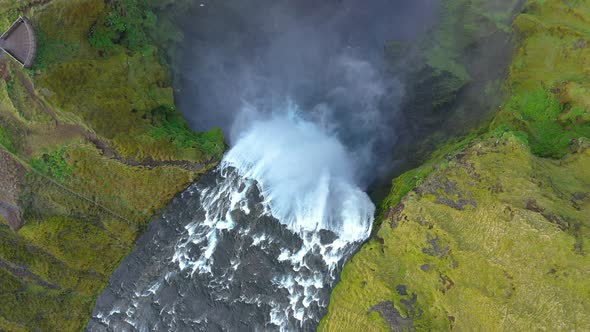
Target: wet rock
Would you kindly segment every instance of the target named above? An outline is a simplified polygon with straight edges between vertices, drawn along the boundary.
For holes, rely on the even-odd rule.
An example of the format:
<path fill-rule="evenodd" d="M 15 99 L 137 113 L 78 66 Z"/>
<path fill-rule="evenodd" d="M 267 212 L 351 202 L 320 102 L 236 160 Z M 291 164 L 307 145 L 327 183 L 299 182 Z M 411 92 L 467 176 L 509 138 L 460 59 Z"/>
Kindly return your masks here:
<path fill-rule="evenodd" d="M 326 231 L 317 234 L 292 232 L 276 219 L 260 211 L 251 210 L 249 214 L 234 207 L 228 208 L 234 193 L 240 190 L 245 191 L 247 204 L 262 207 L 263 200 L 257 187 L 250 182 L 243 188 L 233 172 L 211 172 L 190 188 L 194 193 L 181 195 L 149 226 L 148 231 L 141 236 L 134 251 L 125 259 L 111 277 L 110 285 L 98 299 L 87 331 L 119 330 L 190 331 L 218 331 L 279 330 L 279 327 L 270 322 L 270 313 L 274 310 L 289 314 L 281 319 L 286 330 L 314 331 L 326 310 L 330 293 L 341 267 L 339 263 L 331 271 L 323 258 L 315 236 L 319 236 L 322 244 L 332 243 L 336 238 L 335 233 Z M 304 310 L 306 319 L 301 323 L 292 314 L 299 310 Z M 204 223 L 205 214 L 219 218 L 218 224 Z M 236 222 L 232 224 L 222 222 L 227 211 Z M 127 327 L 128 322 L 136 326 L 132 328 Z M 312 249 L 310 243 L 315 243 Z"/>
<path fill-rule="evenodd" d="M 562 217 L 553 213 L 542 213 L 543 217 L 547 219 L 549 221 L 555 224 L 563 231 L 567 230 L 570 226 L 568 222 Z"/>
<path fill-rule="evenodd" d="M 387 218 L 390 222 L 390 227 L 395 228 L 399 223 L 402 219 L 402 212 L 404 208 L 405 207 L 403 203 L 400 203 L 397 205 L 388 212 L 387 217 Z"/>
<path fill-rule="evenodd" d="M 396 286 L 396 289 L 399 295 L 405 296 L 408 295 L 407 290 L 407 286 L 405 285 L 401 285 L 401 284 Z"/>
<path fill-rule="evenodd" d="M 414 320 L 410 318 L 405 318 L 401 315 L 400 311 L 396 309 L 392 301 L 385 301 L 373 306 L 368 313 L 377 312 L 385 319 L 389 326 L 392 331 L 400 332 L 405 331 L 412 330 L 414 325 Z"/>
<path fill-rule="evenodd" d="M 7 221 L 10 228 L 15 231 L 19 230 L 23 226 L 24 222 L 22 217 L 20 208 L 14 205 L 4 202 L 0 201 L 0 217 L 5 219 Z"/>
<path fill-rule="evenodd" d="M 455 201 L 449 198 L 445 197 L 438 197 L 435 202 L 438 204 L 440 204 L 448 206 L 452 208 L 460 211 L 464 210 L 467 205 L 471 205 L 472 207 L 477 208 L 477 203 L 475 200 L 471 199 L 460 199 L 457 201 Z"/>
<path fill-rule="evenodd" d="M 338 237 L 335 233 L 328 230 L 320 230 L 319 233 L 320 238 L 320 242 L 322 245 L 326 245 L 334 242 Z"/>
<path fill-rule="evenodd" d="M 455 283 L 448 276 L 444 275 L 440 275 L 439 278 L 441 282 L 443 287 L 441 290 L 444 294 L 445 293 L 449 290 L 454 287 Z"/>
<path fill-rule="evenodd" d="M 576 42 L 574 43 L 573 48 L 574 50 L 578 50 L 583 49 L 587 47 L 587 41 L 585 39 L 581 38 Z"/>
<path fill-rule="evenodd" d="M 574 200 L 581 202 L 590 197 L 590 193 L 577 192 L 572 195 Z"/>
<path fill-rule="evenodd" d="M 430 247 L 422 248 L 422 252 L 428 255 L 435 257 L 440 257 L 440 258 L 444 257 L 448 255 L 450 251 L 450 246 L 448 245 L 442 245 L 439 237 L 435 237 L 427 240 L 430 245 Z"/>
<path fill-rule="evenodd" d="M 417 300 L 417 295 L 416 293 L 412 293 L 412 297 L 409 299 L 401 299 L 400 301 L 405 307 L 406 312 L 406 316 L 420 318 L 422 314 L 418 309 L 420 309 L 416 306 Z M 418 313 L 418 317 L 416 317 L 417 315 Z"/>
<path fill-rule="evenodd" d="M 7 152 L 0 148 L 0 218 L 6 220 L 11 229 L 16 231 L 22 227 L 24 222 L 21 215 L 21 208 L 18 206 L 19 198 L 21 191 L 21 185 L 24 179 L 27 170 Z"/>
<path fill-rule="evenodd" d="M 490 192 L 495 194 L 504 192 L 504 187 L 503 189 L 502 183 L 498 182 L 490 187 Z"/>
<path fill-rule="evenodd" d="M 525 208 L 528 210 L 539 213 L 542 212 L 544 212 L 544 209 L 538 205 L 536 201 L 532 199 L 529 199 L 526 203 Z"/>

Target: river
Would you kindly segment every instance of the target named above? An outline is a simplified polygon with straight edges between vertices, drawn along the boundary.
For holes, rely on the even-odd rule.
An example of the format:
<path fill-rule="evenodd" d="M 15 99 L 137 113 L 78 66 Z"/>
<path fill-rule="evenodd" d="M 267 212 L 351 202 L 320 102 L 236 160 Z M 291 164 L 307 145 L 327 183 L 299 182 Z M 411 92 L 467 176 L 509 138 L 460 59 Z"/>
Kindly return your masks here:
<path fill-rule="evenodd" d="M 110 285 L 97 300 L 87 331 L 219 331 L 314 330 L 327 309 L 330 293 L 345 262 L 370 235 L 375 209 L 365 190 L 380 172 L 383 161 L 388 160 L 395 137 L 392 124 L 404 91 L 403 84 L 384 56 L 384 45 L 393 40 L 408 43 L 428 29 L 435 1 L 324 1 L 230 1 L 203 3 L 194 9 L 185 25 L 185 39 L 178 66 L 183 74 L 177 79 L 179 107 L 196 130 L 219 126 L 227 133 L 230 146 L 220 165 L 181 193 L 153 221 L 138 241 L 136 248 L 122 263 L 111 278 Z"/>

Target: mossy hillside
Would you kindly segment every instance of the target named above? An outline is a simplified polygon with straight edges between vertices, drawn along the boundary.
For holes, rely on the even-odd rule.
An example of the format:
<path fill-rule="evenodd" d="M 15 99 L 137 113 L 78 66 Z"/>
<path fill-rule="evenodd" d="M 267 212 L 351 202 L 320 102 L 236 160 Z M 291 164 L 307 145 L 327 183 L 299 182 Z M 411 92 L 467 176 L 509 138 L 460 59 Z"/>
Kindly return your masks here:
<path fill-rule="evenodd" d="M 80 323 L 86 320 L 87 311 L 93 304 L 94 294 L 100 290 L 100 284 L 105 282 L 108 277 L 93 271 L 81 271 L 71 267 L 44 251 L 32 245 L 26 240 L 3 225 L 0 225 L 0 236 L 1 240 L 0 255 L 3 265 L 0 271 L 3 275 L 0 285 L 0 296 L 1 300 L 0 315 L 5 326 L 0 325 L 6 330 L 11 331 L 10 325 L 17 326 L 30 330 L 38 329 L 43 331 L 66 330 L 71 331 L 80 329 Z"/>
<path fill-rule="evenodd" d="M 41 43 L 39 68 L 44 69 L 34 73 L 34 80 L 52 104 L 59 105 L 60 109 L 80 116 L 98 134 L 110 140 L 123 155 L 141 160 L 150 157 L 156 160 L 166 160 L 185 159 L 197 162 L 203 162 L 220 157 L 224 149 L 223 136 L 217 131 L 215 135 L 195 134 L 185 125 L 176 127 L 178 133 L 193 137 L 192 142 L 185 141 L 183 145 L 176 144 L 173 135 L 157 136 L 152 133 L 162 125 L 153 118 L 161 118 L 157 113 L 163 109 L 174 109 L 173 93 L 168 72 L 161 62 L 160 52 L 151 41 L 149 34 L 157 25 L 157 18 L 145 0 L 126 0 L 112 1 L 107 5 L 97 0 L 80 0 L 74 1 L 56 0 L 31 14 L 37 19 L 39 31 L 49 42 Z"/>
<path fill-rule="evenodd" d="M 370 330 L 388 330 L 394 326 L 386 311 L 375 309 L 378 304 L 392 301 L 400 317 L 412 322 L 405 326 L 424 330 L 447 330 L 453 328 L 461 330 L 534 330 L 546 328 L 550 330 L 573 329 L 590 325 L 590 283 L 586 277 L 590 270 L 590 259 L 587 254 L 587 240 L 590 233 L 590 193 L 590 151 L 587 146 L 578 153 L 558 162 L 539 158 L 530 153 L 528 146 L 511 134 L 479 141 L 449 159 L 447 164 L 437 165 L 431 175 L 389 210 L 376 238 L 370 241 L 345 267 L 342 277 L 332 296 L 329 313 L 323 321 L 321 330 L 341 331 Z M 410 301 L 416 293 L 416 303 Z"/>
<path fill-rule="evenodd" d="M 84 144 L 63 146 L 30 162 L 36 171 L 46 176 L 30 173 L 22 187 L 21 204 L 27 224 L 16 233 L 10 231 L 3 234 L 0 259 L 11 265 L 20 266 L 44 282 L 55 286 L 49 287 L 42 297 L 42 301 L 37 302 L 45 284 L 31 288 L 29 284 L 36 280 L 30 281 L 3 302 L 14 310 L 0 313 L 5 320 L 25 326 L 49 331 L 69 326 L 66 330 L 77 330 L 85 324 L 94 303 L 94 298 L 106 283 L 110 274 L 117 266 L 122 258 L 132 249 L 134 241 L 145 227 L 150 216 L 193 179 L 196 175 L 182 169 L 170 166 L 147 169 L 128 166 L 101 156 L 92 145 Z M 25 312 L 36 312 L 55 311 L 54 317 L 48 322 L 44 318 L 21 320 L 18 310 Z M 69 301 L 68 307 L 75 313 L 72 317 L 58 304 Z M 123 218 L 112 216 L 100 207 L 104 206 Z M 82 198 L 65 188 L 73 188 L 85 198 Z"/>
<path fill-rule="evenodd" d="M 590 269 L 587 245 L 590 224 L 590 155 L 586 125 L 588 108 L 585 77 L 588 50 L 580 37 L 590 26 L 588 3 L 581 1 L 547 1 L 529 1 L 524 14 L 519 15 L 516 20 L 520 42 L 506 84 L 506 101 L 488 131 L 466 141 L 468 146 L 448 149 L 435 155 L 428 165 L 403 175 L 394 181 L 391 194 L 382 204 L 381 224 L 375 237 L 345 266 L 341 281 L 334 291 L 328 313 L 319 330 L 355 331 L 360 329 L 381 330 L 559 330 L 578 330 L 590 325 L 590 285 L 586 277 Z M 542 28 L 524 28 L 523 24 L 533 18 L 535 24 L 543 23 Z M 541 158 L 562 156 L 559 160 Z"/>
<path fill-rule="evenodd" d="M 512 130 L 519 130 L 525 132 L 535 155 L 558 158 L 566 154 L 571 140 L 583 136 L 590 137 L 590 116 L 588 98 L 590 94 L 590 37 L 590 3 L 579 1 L 554 1 L 538 2 L 530 1 L 525 14 L 520 15 L 515 22 L 515 27 L 521 34 L 523 41 L 517 51 L 513 64 L 510 69 L 510 76 L 507 85 L 511 97 L 504 105 L 494 124 L 497 127 L 506 126 Z"/>
<path fill-rule="evenodd" d="M 386 48 L 387 54 L 400 54 L 393 58 L 407 59 L 402 68 L 394 68 L 396 74 L 404 75 L 406 85 L 406 95 L 403 101 L 397 131 L 399 138 L 395 148 L 395 155 L 403 161 L 396 164 L 403 166 L 391 172 L 396 176 L 412 167 L 416 167 L 427 161 L 431 153 L 442 146 L 450 139 L 468 135 L 490 121 L 503 99 L 502 82 L 506 76 L 511 57 L 511 48 L 512 38 L 508 26 L 520 7 L 519 1 L 510 0 L 484 1 L 447 0 L 440 2 L 434 25 L 422 42 L 415 45 L 400 45 Z M 386 189 L 377 189 L 383 193 L 379 199 L 386 195 L 389 187 L 389 182 Z"/>
<path fill-rule="evenodd" d="M 430 38 L 426 38 L 421 47 L 425 66 L 430 74 L 424 75 L 423 80 L 435 80 L 435 85 L 430 106 L 435 109 L 446 106 L 454 101 L 460 92 L 466 85 L 474 80 L 485 80 L 487 77 L 477 77 L 479 70 L 476 63 L 472 63 L 470 52 L 475 51 L 484 43 L 494 44 L 490 37 L 495 35 L 509 32 L 508 25 L 515 9 L 518 5 L 519 0 L 511 0 L 489 1 L 479 0 L 473 1 L 453 0 L 441 2 L 437 17 L 438 21 L 432 33 Z M 419 74 L 424 74 L 423 69 Z"/>
<path fill-rule="evenodd" d="M 218 129 L 204 134 L 192 132 L 175 109 L 167 71 L 160 61 L 160 52 L 149 39 L 142 42 L 143 49 L 134 49 L 116 39 L 108 53 L 89 42 L 94 30 L 121 4 L 147 10 L 142 1 L 135 1 L 55 0 L 50 2 L 14 1 L 0 3 L 0 24 L 10 24 L 22 12 L 30 17 L 39 34 L 39 57 L 34 70 L 24 70 L 7 59 L 0 62 L 0 148 L 12 152 L 0 156 L 29 169 L 26 177 L 16 185 L 20 192 L 19 207 L 25 220 L 25 225 L 16 232 L 9 229 L 4 218 L 0 223 L 0 331 L 79 331 L 85 326 L 97 296 L 120 261 L 132 248 L 137 237 L 147 225 L 150 217 L 201 173 L 213 167 L 223 151 L 223 135 Z"/>

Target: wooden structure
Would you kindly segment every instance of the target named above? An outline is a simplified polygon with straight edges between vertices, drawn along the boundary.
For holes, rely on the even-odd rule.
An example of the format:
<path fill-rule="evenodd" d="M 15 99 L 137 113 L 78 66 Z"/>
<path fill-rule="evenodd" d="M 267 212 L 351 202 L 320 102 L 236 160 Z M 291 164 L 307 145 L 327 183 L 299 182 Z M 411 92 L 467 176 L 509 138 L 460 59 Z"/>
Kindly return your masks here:
<path fill-rule="evenodd" d="M 35 32 L 29 20 L 25 17 L 20 16 L 5 33 L 0 36 L 0 50 L 6 53 L 26 68 L 31 68 L 34 62 L 37 52 L 37 41 Z"/>

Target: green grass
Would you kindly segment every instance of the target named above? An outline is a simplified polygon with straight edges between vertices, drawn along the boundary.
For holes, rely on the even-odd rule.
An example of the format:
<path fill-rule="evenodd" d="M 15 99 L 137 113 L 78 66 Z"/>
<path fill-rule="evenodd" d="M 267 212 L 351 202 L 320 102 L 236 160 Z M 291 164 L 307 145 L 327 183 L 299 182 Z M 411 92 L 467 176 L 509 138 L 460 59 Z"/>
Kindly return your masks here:
<path fill-rule="evenodd" d="M 554 95 L 542 88 L 539 88 L 524 95 L 513 96 L 510 101 L 505 107 L 518 113 L 522 119 L 526 124 L 526 130 L 529 134 L 529 141 L 531 145 L 532 151 L 541 156 L 547 156 L 560 157 L 566 153 L 569 145 L 569 140 L 563 135 L 564 130 L 558 122 L 558 117 L 562 113 L 563 107 L 559 101 Z"/>
<path fill-rule="evenodd" d="M 582 69 L 590 58 L 589 52 L 584 40 L 590 37 L 590 28 L 586 20 L 590 15 L 590 5 L 583 2 L 569 2 L 547 1 L 542 3 L 530 2 L 528 12 L 519 16 L 515 22 L 515 26 L 523 38 L 523 42 L 516 52 L 507 85 L 510 97 L 503 106 L 493 126 L 507 126 L 513 130 L 525 132 L 533 152 L 538 156 L 556 158 L 560 158 L 568 153 L 572 140 L 581 137 L 590 137 L 590 124 L 588 96 L 590 80 Z"/>
<path fill-rule="evenodd" d="M 53 152 L 48 154 L 44 154 L 39 158 L 33 159 L 30 163 L 32 167 L 41 173 L 56 179 L 63 182 L 71 175 L 73 170 L 71 165 L 68 164 L 66 156 L 66 149 L 67 148 L 63 147 Z"/>
<path fill-rule="evenodd" d="M 174 160 L 182 159 L 195 162 L 204 162 L 220 158 L 224 148 L 224 138 L 218 130 L 205 134 L 193 133 L 174 107 L 174 100 L 169 72 L 162 64 L 160 51 L 154 45 L 149 32 L 154 29 L 156 18 L 149 4 L 142 0 L 116 0 L 105 4 L 97 0 L 66 2 L 59 0 L 50 4 L 47 9 L 39 14 L 39 29 L 43 42 L 40 52 L 40 59 L 34 79 L 39 87 L 50 91 L 48 100 L 65 111 L 79 116 L 100 135 L 111 141 L 124 156 L 137 159 Z M 166 113 L 164 122 L 158 113 Z M 58 20 L 46 20 L 53 15 Z"/>
<path fill-rule="evenodd" d="M 534 156 L 522 141 L 509 133 L 476 141 L 446 163 L 437 163 L 430 175 L 420 181 L 416 191 L 412 190 L 401 200 L 403 206 L 386 215 L 377 235 L 381 240 L 373 239 L 345 265 L 341 281 L 333 291 L 328 315 L 323 319 L 320 330 L 330 331 L 389 330 L 387 323 L 382 317 L 367 314 L 378 303 L 391 300 L 404 317 L 410 317 L 404 303 L 413 293 L 417 293 L 417 305 L 424 313 L 415 317 L 414 328 L 418 330 L 449 330 L 452 326 L 459 330 L 533 330 L 545 328 L 552 330 L 569 329 L 590 324 L 589 282 L 585 276 L 590 270 L 590 262 L 585 253 L 590 224 L 587 218 L 590 208 L 589 201 L 576 208 L 569 201 L 575 192 L 586 192 L 590 185 L 590 147 L 560 163 Z M 439 202 L 438 197 L 456 200 L 460 197 L 476 201 L 477 206 L 458 210 Z M 449 246 L 450 251 L 440 256 L 428 255 L 429 239 L 439 238 L 441 247 Z M 573 225 L 564 231 L 545 216 L 559 216 Z M 530 200 L 543 209 L 542 213 L 525 208 Z M 405 285 L 410 296 L 402 296 L 397 290 L 398 285 Z M 583 243 L 581 252 L 575 243 Z M 428 264 L 428 271 L 421 269 L 424 264 Z M 397 200 L 395 190 L 390 199 Z"/>
<path fill-rule="evenodd" d="M 48 37 L 47 33 L 44 30 L 40 29 L 37 33 L 38 43 L 39 46 L 36 60 L 34 66 L 34 71 L 39 71 L 46 70 L 50 65 L 64 62 L 72 58 L 75 54 L 79 52 L 80 46 L 78 43 L 64 41 Z"/>
<path fill-rule="evenodd" d="M 151 115 L 151 122 L 154 126 L 149 135 L 158 141 L 164 139 L 173 143 L 177 149 L 184 150 L 192 148 L 199 147 L 209 155 L 220 159 L 225 149 L 223 132 L 218 128 L 214 128 L 207 132 L 199 133 L 195 132 L 190 129 L 185 121 L 174 108 L 163 106 L 152 110 Z"/>
<path fill-rule="evenodd" d="M 7 129 L 2 127 L 0 127 L 0 146 L 4 147 L 6 149 L 11 152 L 15 152 L 15 148 L 11 137 Z"/>
<path fill-rule="evenodd" d="M 155 28 L 158 19 L 146 0 L 118 0 L 113 1 L 109 4 L 110 8 L 95 24 L 91 30 L 89 39 L 90 43 L 94 48 L 107 52 L 114 50 L 116 45 L 121 45 L 133 52 L 138 52 L 144 49 L 151 46 L 151 40 L 149 36 L 149 31 Z"/>
<path fill-rule="evenodd" d="M 526 13 L 516 17 L 515 26 L 519 34 L 518 45 L 505 86 L 507 97 L 490 127 L 456 144 L 443 144 L 426 164 L 395 179 L 390 195 L 382 202 L 376 238 L 368 242 L 344 267 L 342 279 L 333 292 L 327 316 L 321 322 L 320 331 L 387 331 L 393 329 L 380 314 L 369 311 L 377 304 L 390 300 L 403 317 L 414 319 L 412 330 L 476 330 L 483 331 L 578 330 L 590 325 L 590 284 L 586 276 L 590 271 L 587 245 L 590 234 L 590 200 L 584 198 L 590 187 L 590 92 L 590 80 L 584 69 L 590 58 L 590 46 L 583 41 L 590 39 L 590 3 L 583 1 L 528 1 Z M 405 285 L 409 295 L 417 294 L 416 306 L 421 315 L 414 315 L 407 305 L 410 296 L 400 295 L 398 285 Z M 450 248 L 444 255 L 429 255 L 432 238 L 438 238 L 441 246 Z M 472 201 L 462 209 L 454 208 L 450 202 Z M 503 15 L 489 15 L 493 19 L 503 20 Z"/>
<path fill-rule="evenodd" d="M 0 3 L 0 26 L 8 26 L 26 8 L 39 36 L 38 59 L 33 69 L 25 71 L 11 61 L 6 62 L 11 78 L 6 84 L 0 83 L 0 143 L 33 167 L 21 183 L 16 184 L 21 193 L 18 203 L 26 223 L 19 231 L 11 231 L 4 220 L 0 222 L 0 260 L 10 267 L 0 269 L 0 331 L 79 331 L 84 329 L 97 296 L 106 284 L 109 276 L 132 247 L 152 216 L 199 175 L 214 166 L 225 148 L 223 134 L 218 128 L 204 133 L 192 132 L 175 108 L 169 72 L 162 63 L 161 51 L 157 48 L 149 33 L 155 18 L 144 1 L 118 0 L 54 0 L 45 4 L 38 1 L 17 0 Z M 138 160 L 186 160 L 205 164 L 202 171 L 195 172 L 174 166 L 150 168 L 129 166 L 104 155 L 81 134 L 86 130 L 94 132 L 124 156 Z M 32 96 L 23 77 L 33 80 L 36 97 L 47 103 L 54 115 Z M 111 27 L 115 29 L 107 42 L 107 51 L 97 38 Z M 165 6 L 159 2 L 148 5 Z M 176 28 L 168 20 L 170 29 Z"/>
<path fill-rule="evenodd" d="M 24 330 L 29 331 L 69 331 L 80 330 L 82 322 L 88 320 L 86 312 L 91 310 L 94 300 L 93 294 L 98 291 L 97 285 L 106 281 L 107 276 L 103 276 L 96 273 L 86 273 L 71 268 L 31 244 L 10 230 L 6 226 L 0 225 L 0 259 L 7 261 L 15 266 L 24 266 L 35 278 L 20 278 L 0 268 L 0 329 L 8 331 Z M 39 280 L 59 286 L 55 289 L 49 289 L 39 284 Z"/>
<path fill-rule="evenodd" d="M 82 271 L 93 270 L 107 277 L 116 267 L 117 261 L 105 260 L 104 257 L 123 257 L 130 248 L 129 243 L 124 244 L 104 231 L 98 224 L 78 219 L 57 216 L 48 218 L 38 222 L 30 221 L 18 233 L 30 243 L 45 250 L 58 259 L 64 262 L 71 268 Z"/>

